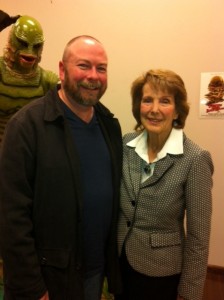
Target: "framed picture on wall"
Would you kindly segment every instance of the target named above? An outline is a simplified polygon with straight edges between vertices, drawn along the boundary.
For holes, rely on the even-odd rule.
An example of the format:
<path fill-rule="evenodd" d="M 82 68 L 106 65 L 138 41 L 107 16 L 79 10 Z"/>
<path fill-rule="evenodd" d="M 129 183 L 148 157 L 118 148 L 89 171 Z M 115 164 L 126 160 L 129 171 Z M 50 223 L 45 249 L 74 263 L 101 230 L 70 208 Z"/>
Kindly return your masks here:
<path fill-rule="evenodd" d="M 207 72 L 205 73 L 201 73 L 200 94 L 200 117 L 205 118 L 224 118 L 224 72 Z"/>

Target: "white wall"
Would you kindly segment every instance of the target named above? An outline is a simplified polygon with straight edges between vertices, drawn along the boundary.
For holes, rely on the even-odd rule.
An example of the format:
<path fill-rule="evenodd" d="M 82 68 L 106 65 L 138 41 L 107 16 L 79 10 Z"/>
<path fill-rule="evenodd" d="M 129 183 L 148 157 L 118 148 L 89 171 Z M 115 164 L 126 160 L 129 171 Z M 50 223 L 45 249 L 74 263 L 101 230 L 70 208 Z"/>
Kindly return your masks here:
<path fill-rule="evenodd" d="M 58 63 L 65 45 L 72 37 L 82 34 L 88 34 L 97 37 L 106 47 L 109 57 L 109 87 L 102 100 L 119 118 L 124 133 L 133 129 L 134 120 L 131 114 L 131 103 L 129 94 L 131 82 L 143 72 L 151 68 L 169 68 L 180 74 L 185 81 L 191 104 L 191 109 L 185 130 L 188 136 L 202 146 L 208 149 L 212 154 L 215 166 L 213 197 L 213 217 L 209 264 L 224 266 L 224 236 L 223 232 L 224 224 L 224 198 L 222 194 L 224 186 L 224 136 L 223 131 L 224 119 L 199 119 L 200 72 L 224 71 L 224 0 L 102 0 L 42 0 L 38 1 L 22 0 L 18 1 L 10 0 L 0 0 L 0 8 L 12 15 L 20 14 L 35 17 L 41 24 L 44 30 L 46 40 L 41 64 L 43 68 L 58 71 Z M 7 39 L 9 27 L 0 33 L 0 47 L 3 48 Z"/>

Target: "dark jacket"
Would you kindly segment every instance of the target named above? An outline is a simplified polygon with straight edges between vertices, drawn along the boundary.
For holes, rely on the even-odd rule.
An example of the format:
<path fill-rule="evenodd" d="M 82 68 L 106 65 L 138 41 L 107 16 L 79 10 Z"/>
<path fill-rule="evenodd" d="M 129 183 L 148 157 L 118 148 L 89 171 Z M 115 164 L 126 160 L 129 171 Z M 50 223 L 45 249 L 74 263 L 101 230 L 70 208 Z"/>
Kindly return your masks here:
<path fill-rule="evenodd" d="M 4 268 L 4 275 L 5 299 L 37 300 L 48 289 L 51 300 L 83 299 L 83 270 L 81 234 L 82 218 L 81 210 L 82 204 L 82 192 L 80 188 L 79 164 L 69 128 L 64 116 L 56 90 L 48 92 L 44 97 L 34 101 L 23 108 L 9 121 L 1 151 L 0 164 L 0 235 Z M 116 237 L 117 219 L 119 200 L 119 192 L 122 158 L 122 144 L 121 131 L 118 120 L 99 102 L 95 107 L 96 114 L 110 152 L 112 164 L 114 194 L 112 223 L 107 245 L 106 262 L 106 272 L 111 292 L 119 292 L 120 288 L 118 265 Z"/>

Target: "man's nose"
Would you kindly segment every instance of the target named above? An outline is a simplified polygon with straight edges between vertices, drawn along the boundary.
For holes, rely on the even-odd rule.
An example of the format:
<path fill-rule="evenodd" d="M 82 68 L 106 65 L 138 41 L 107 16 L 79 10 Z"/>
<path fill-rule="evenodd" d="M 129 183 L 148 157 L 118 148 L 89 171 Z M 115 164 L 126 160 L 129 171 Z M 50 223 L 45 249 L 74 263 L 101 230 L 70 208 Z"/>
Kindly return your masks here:
<path fill-rule="evenodd" d="M 89 69 L 88 74 L 88 78 L 95 79 L 99 77 L 97 70 L 95 67 L 93 67 Z"/>

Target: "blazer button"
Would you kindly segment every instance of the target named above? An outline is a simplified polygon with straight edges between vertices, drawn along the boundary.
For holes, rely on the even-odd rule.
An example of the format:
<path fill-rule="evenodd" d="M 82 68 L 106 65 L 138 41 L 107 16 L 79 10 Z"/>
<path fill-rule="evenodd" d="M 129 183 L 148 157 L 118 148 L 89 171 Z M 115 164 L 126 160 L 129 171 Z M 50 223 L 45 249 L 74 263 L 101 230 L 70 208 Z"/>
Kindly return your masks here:
<path fill-rule="evenodd" d="M 131 221 L 127 221 L 127 227 L 130 227 L 131 225 Z"/>
<path fill-rule="evenodd" d="M 47 259 L 44 257 L 42 257 L 41 262 L 42 265 L 46 265 L 47 263 Z"/>
<path fill-rule="evenodd" d="M 133 207 L 137 204 L 136 203 L 133 199 L 131 202 L 131 203 Z"/>

